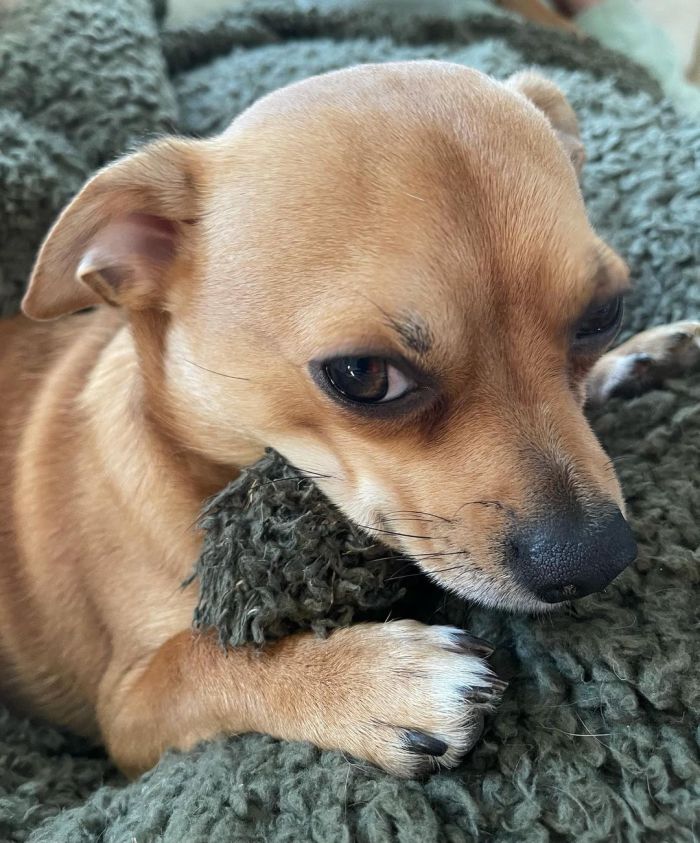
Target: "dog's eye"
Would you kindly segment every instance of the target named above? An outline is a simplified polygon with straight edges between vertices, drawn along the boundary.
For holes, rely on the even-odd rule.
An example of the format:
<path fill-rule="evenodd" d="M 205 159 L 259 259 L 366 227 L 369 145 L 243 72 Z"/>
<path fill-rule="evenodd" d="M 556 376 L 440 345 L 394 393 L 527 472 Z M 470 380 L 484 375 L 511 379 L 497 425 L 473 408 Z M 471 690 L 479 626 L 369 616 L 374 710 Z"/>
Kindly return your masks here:
<path fill-rule="evenodd" d="M 623 310 L 623 300 L 621 295 L 604 302 L 594 302 L 587 310 L 576 326 L 575 337 L 576 341 L 594 340 L 598 338 L 607 340 L 614 331 L 620 326 Z"/>
<path fill-rule="evenodd" d="M 322 368 L 325 376 L 332 387 L 345 398 L 355 402 L 367 404 L 388 402 L 401 397 L 411 390 L 415 384 L 395 366 L 381 357 L 360 357 L 348 356 L 333 359 L 324 363 Z"/>

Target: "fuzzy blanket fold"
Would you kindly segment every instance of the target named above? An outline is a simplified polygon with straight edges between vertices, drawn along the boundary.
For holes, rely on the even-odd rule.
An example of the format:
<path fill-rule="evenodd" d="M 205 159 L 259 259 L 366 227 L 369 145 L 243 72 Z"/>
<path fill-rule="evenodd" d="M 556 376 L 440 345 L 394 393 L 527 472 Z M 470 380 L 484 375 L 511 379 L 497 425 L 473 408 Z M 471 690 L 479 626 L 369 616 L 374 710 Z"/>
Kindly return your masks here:
<path fill-rule="evenodd" d="M 252 735 L 214 742 L 185 755 L 169 753 L 151 773 L 127 785 L 100 753 L 50 728 L 31 723 L 0 708 L 0 840 L 45 843 L 222 843 L 228 841 L 347 843 L 458 843 L 474 840 L 534 843 L 549 841 L 694 841 L 700 827 L 700 664 L 697 658 L 700 573 L 700 378 L 696 375 L 628 403 L 613 401 L 596 417 L 596 427 L 619 468 L 641 550 L 639 561 L 602 595 L 582 601 L 571 612 L 537 620 L 474 609 L 468 611 L 469 630 L 499 644 L 496 666 L 511 682 L 504 704 L 488 725 L 482 742 L 460 770 L 418 782 L 399 781 L 342 755 Z M 520 24 L 476 0 L 387 0 L 386 4 L 349 0 L 250 0 L 241 8 L 175 31 L 161 30 L 162 5 L 144 0 L 24 0 L 15 12 L 0 11 L 0 311 L 14 311 L 38 243 L 61 206 L 95 168 L 140 142 L 169 130 L 203 136 L 219 129 L 256 97 L 294 79 L 357 62 L 429 57 L 468 63 L 500 77 L 534 63 L 562 86 L 580 116 L 589 159 L 583 184 L 593 223 L 630 262 L 636 283 L 625 326 L 626 333 L 657 323 L 700 316 L 700 126 L 679 117 L 644 72 L 600 47 Z"/>

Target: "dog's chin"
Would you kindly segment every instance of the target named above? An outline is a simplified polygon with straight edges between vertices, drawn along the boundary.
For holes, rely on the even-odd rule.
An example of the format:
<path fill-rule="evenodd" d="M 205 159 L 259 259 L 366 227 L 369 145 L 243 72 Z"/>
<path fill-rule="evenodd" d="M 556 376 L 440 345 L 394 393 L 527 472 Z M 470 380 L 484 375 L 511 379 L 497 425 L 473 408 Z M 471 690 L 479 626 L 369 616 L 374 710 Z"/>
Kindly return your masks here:
<path fill-rule="evenodd" d="M 502 581 L 478 571 L 470 572 L 467 567 L 458 577 L 448 579 L 437 572 L 428 570 L 420 564 L 420 560 L 415 560 L 418 565 L 430 578 L 440 588 L 466 601 L 476 603 L 484 607 L 509 612 L 539 615 L 548 614 L 565 609 L 571 605 L 571 600 L 552 603 L 543 601 L 515 582 L 506 577 Z"/>

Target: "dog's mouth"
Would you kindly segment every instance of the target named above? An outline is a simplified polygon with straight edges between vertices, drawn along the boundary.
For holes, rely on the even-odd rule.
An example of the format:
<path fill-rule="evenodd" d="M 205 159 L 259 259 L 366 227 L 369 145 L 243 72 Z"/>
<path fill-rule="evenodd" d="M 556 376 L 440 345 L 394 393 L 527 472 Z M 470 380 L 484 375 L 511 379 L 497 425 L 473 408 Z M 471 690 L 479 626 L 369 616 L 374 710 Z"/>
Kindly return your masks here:
<path fill-rule="evenodd" d="M 406 527 L 399 530 L 389 517 L 378 519 L 381 526 L 373 529 L 374 536 L 404 552 L 440 587 L 469 600 L 493 607 L 532 612 L 548 611 L 588 595 L 602 591 L 636 559 L 637 547 L 630 528 L 618 507 L 609 500 L 585 514 L 578 512 L 552 513 L 512 525 L 476 549 L 468 549 L 457 543 L 445 524 L 441 535 L 433 515 L 429 529 L 424 516 L 420 526 Z"/>

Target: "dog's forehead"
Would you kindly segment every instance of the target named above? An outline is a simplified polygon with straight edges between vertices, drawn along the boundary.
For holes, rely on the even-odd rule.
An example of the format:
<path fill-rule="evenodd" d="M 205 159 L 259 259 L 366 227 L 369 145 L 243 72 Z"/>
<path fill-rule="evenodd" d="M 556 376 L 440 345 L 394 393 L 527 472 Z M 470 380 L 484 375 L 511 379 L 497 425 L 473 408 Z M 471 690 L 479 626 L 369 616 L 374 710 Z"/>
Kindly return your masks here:
<path fill-rule="evenodd" d="M 297 238 L 305 226 L 316 228 L 315 237 L 323 239 L 324 228 L 344 229 L 351 240 L 357 225 L 385 236 L 389 228 L 439 228 L 451 223 L 466 232 L 480 224 L 493 226 L 552 225 L 551 214 L 559 199 L 578 200 L 575 174 L 547 119 L 522 96 L 475 70 L 440 62 L 414 62 L 357 67 L 306 80 L 268 95 L 235 120 L 228 131 L 214 142 L 209 192 L 215 211 L 243 222 L 252 212 L 263 226 L 267 223 L 282 235 L 288 226 L 278 225 L 282 214 L 294 227 Z"/>
<path fill-rule="evenodd" d="M 339 153 L 350 156 L 348 165 L 357 161 L 359 151 L 369 157 L 392 158 L 396 165 L 404 155 L 415 166 L 411 153 L 420 150 L 427 160 L 441 152 L 456 154 L 456 161 L 441 160 L 441 170 L 453 163 L 480 162 L 481 155 L 519 157 L 525 159 L 550 158 L 560 165 L 567 160 L 545 115 L 517 91 L 473 69 L 444 62 L 422 61 L 375 65 L 364 65 L 313 77 L 270 93 L 237 117 L 221 137 L 223 149 L 229 143 L 245 149 L 245 154 L 260 160 L 276 152 L 281 163 L 318 164 L 327 156 L 336 161 Z"/>
<path fill-rule="evenodd" d="M 570 285 L 579 289 L 594 243 L 573 170 L 546 119 L 522 97 L 476 71 L 435 61 L 356 68 L 312 79 L 271 94 L 250 109 L 215 143 L 216 165 L 211 168 L 209 227 L 210 252 L 218 274 L 240 279 L 247 289 L 266 290 L 266 278 L 275 277 L 274 302 L 296 313 L 301 292 L 304 304 L 333 322 L 335 309 L 344 315 L 339 330 L 345 330 L 349 305 L 359 321 L 389 317 L 413 325 L 417 320 L 478 318 L 479 306 L 487 307 L 487 288 L 517 308 L 519 295 L 526 302 Z"/>
<path fill-rule="evenodd" d="M 492 78 L 474 69 L 453 63 L 426 60 L 418 61 L 360 65 L 311 77 L 278 89 L 259 99 L 234 120 L 228 131 L 234 132 L 260 125 L 271 119 L 277 123 L 285 117 L 295 121 L 305 117 L 315 122 L 319 120 L 329 106 L 360 113 L 363 119 L 371 118 L 372 112 L 387 115 L 394 109 L 401 108 L 426 114 L 439 108 L 443 101 L 455 104 L 459 97 L 464 104 L 470 101 L 476 109 L 499 92 L 503 96 L 506 91 L 505 87 Z"/>

